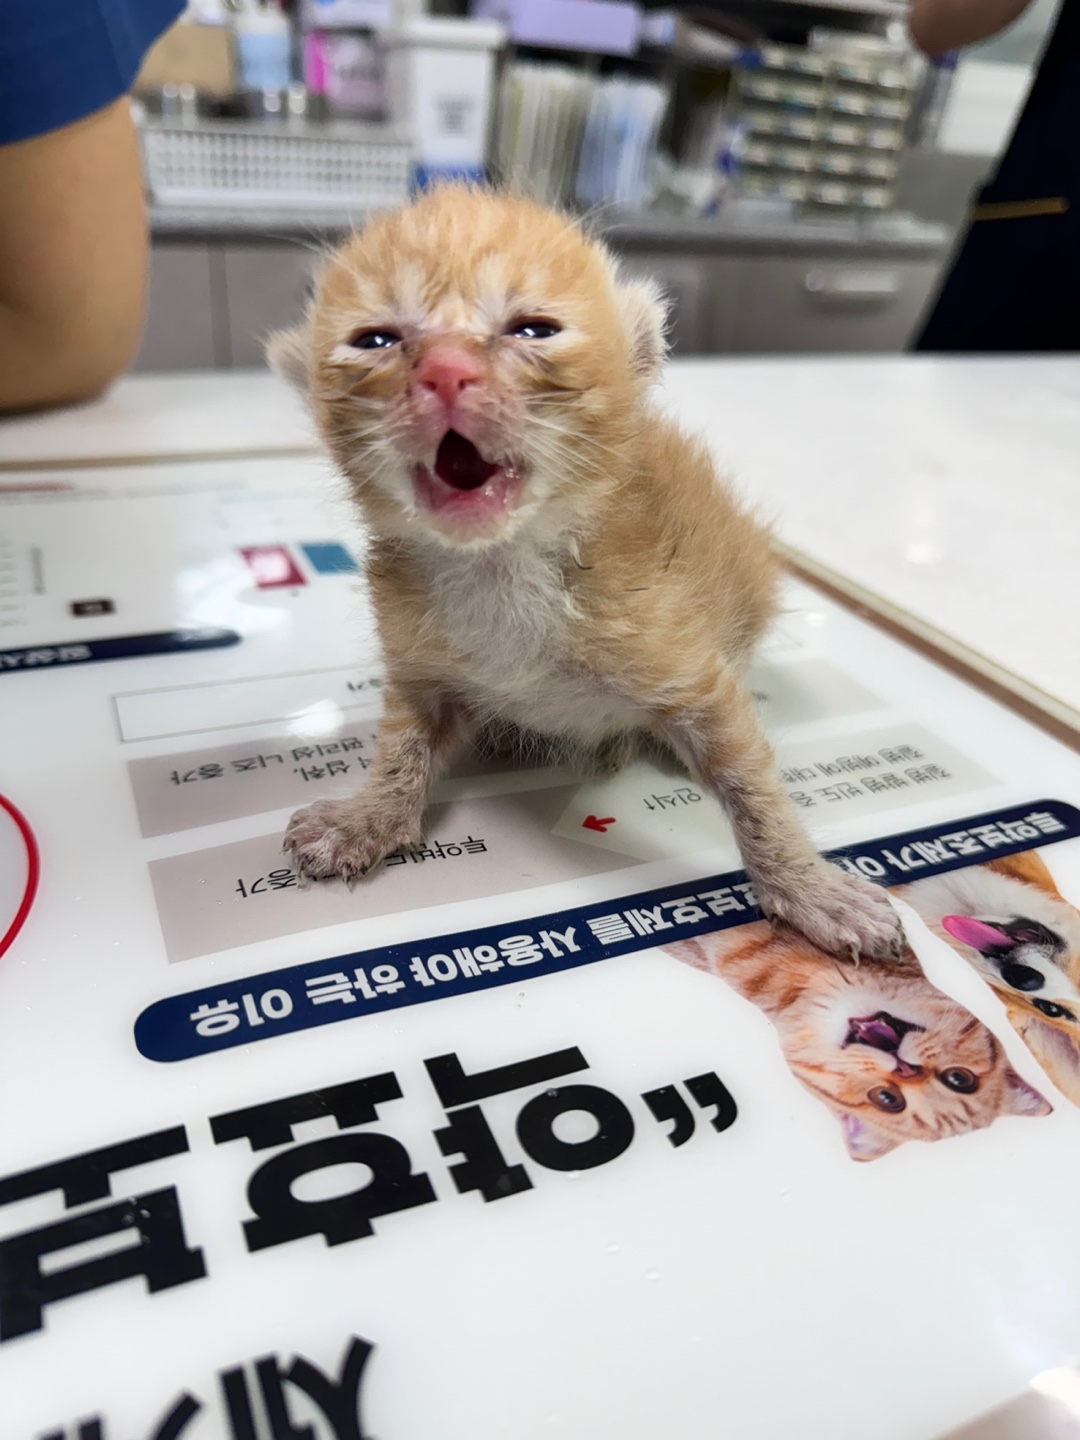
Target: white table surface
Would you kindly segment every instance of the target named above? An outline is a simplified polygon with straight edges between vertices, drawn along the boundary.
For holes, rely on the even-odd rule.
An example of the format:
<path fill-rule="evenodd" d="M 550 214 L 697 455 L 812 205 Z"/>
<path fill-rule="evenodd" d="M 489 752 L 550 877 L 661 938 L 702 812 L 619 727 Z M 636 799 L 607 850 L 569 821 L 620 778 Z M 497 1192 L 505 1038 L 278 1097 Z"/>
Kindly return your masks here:
<path fill-rule="evenodd" d="M 1080 715 L 1080 605 L 1075 584 L 1080 568 L 1080 359 L 819 358 L 684 360 L 671 363 L 664 386 L 668 401 L 689 427 L 703 431 L 744 494 L 774 521 L 780 539 L 800 556 L 810 571 L 957 654 L 1068 722 Z M 311 430 L 295 398 L 273 377 L 261 371 L 132 377 L 95 405 L 0 422 L 0 467 L 65 465 L 115 459 L 304 450 L 313 444 Z"/>
<path fill-rule="evenodd" d="M 851 593 L 958 643 L 960 651 L 1020 678 L 1051 711 L 1080 713 L 1080 606 L 1075 579 L 1080 572 L 1080 358 L 953 359 L 848 357 L 840 359 L 685 362 L 672 367 L 666 388 L 677 411 L 691 427 L 703 429 L 743 490 L 775 520 L 779 537 Z"/>
<path fill-rule="evenodd" d="M 313 447 L 316 441 L 295 393 L 265 370 L 133 376 L 123 381 L 99 401 L 54 412 L 44 412 L 0 420 L 0 470 L 22 465 L 70 464 L 252 452 L 282 452 Z"/>

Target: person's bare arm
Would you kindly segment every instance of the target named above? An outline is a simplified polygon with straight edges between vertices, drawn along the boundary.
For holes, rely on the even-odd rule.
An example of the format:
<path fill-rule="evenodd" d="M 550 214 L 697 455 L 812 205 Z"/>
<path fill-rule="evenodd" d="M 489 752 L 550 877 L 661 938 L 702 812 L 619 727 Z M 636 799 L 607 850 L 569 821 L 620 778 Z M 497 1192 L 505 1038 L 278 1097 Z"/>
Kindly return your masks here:
<path fill-rule="evenodd" d="M 1031 0 L 913 0 L 909 16 L 909 29 L 912 40 L 931 59 L 996 34 L 1018 18 L 1027 7 Z"/>
<path fill-rule="evenodd" d="M 137 143 L 127 100 L 122 99 L 74 125 L 0 149 L 0 403 L 0 412 L 71 403 L 96 396 L 127 367 L 138 345 L 142 325 L 147 262 L 146 220 Z"/>

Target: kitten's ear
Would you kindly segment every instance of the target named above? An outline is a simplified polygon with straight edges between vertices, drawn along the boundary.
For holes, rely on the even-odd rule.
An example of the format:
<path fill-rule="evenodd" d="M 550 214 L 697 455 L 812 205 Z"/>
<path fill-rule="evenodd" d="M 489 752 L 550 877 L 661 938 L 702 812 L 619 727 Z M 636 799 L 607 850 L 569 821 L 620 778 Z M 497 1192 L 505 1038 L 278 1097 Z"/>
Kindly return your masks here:
<path fill-rule="evenodd" d="M 665 330 L 667 318 L 667 306 L 661 288 L 651 279 L 616 282 L 616 293 L 622 320 L 630 342 L 634 368 L 644 377 L 651 380 L 658 374 L 666 354 Z"/>
<path fill-rule="evenodd" d="M 1005 1074 L 1007 1093 L 1005 1108 L 1006 1113 L 1028 1116 L 1042 1116 L 1052 1113 L 1053 1107 L 1041 1094 L 1010 1067 L 1006 1067 Z"/>
<path fill-rule="evenodd" d="M 841 1124 L 849 1155 L 856 1161 L 870 1161 L 881 1157 L 896 1148 L 900 1142 L 885 1134 L 876 1127 L 862 1120 L 852 1113 L 846 1113 L 841 1116 Z"/>
<path fill-rule="evenodd" d="M 1071 1036 L 1054 1026 L 1034 1017 L 1029 1012 L 1018 1007 L 1007 1006 L 1010 1018 L 1023 1039 L 1058 1089 L 1075 1104 L 1080 1105 L 1080 1053 L 1076 1042 Z"/>
<path fill-rule="evenodd" d="M 311 339 L 308 325 L 304 323 L 294 328 L 276 332 L 268 337 L 265 348 L 268 361 L 272 369 L 304 397 L 309 393 L 311 380 L 310 369 Z"/>
<path fill-rule="evenodd" d="M 707 953 L 704 947 L 697 939 L 685 939 L 661 947 L 668 953 L 677 959 L 699 970 L 710 971 L 711 967 Z"/>

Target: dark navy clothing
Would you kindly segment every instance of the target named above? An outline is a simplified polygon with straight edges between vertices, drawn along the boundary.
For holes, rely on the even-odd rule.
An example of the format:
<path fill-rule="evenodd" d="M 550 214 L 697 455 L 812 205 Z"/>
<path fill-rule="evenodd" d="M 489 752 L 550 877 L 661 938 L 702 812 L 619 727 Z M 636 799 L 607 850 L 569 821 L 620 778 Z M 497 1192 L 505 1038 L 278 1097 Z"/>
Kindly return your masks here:
<path fill-rule="evenodd" d="M 966 237 L 915 348 L 923 352 L 1066 351 L 1080 349 L 1080 0 L 1064 0 L 1014 135 L 991 183 L 980 191 Z"/>
<path fill-rule="evenodd" d="M 150 46 L 184 9 L 184 0 L 0 0 L 0 145 L 27 139 L 75 122 L 110 104 L 128 91 Z"/>

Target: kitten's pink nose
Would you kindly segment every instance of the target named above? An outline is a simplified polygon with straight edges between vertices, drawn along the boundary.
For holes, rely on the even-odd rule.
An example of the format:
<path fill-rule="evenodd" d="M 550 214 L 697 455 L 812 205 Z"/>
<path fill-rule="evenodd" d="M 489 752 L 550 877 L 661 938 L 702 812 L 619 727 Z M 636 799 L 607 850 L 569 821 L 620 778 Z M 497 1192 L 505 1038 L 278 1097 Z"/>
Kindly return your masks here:
<path fill-rule="evenodd" d="M 428 349 L 414 372 L 414 383 L 420 389 L 433 393 L 448 407 L 453 405 L 464 390 L 479 383 L 483 378 L 483 372 L 476 357 L 461 345 L 448 342 L 434 345 Z"/>

